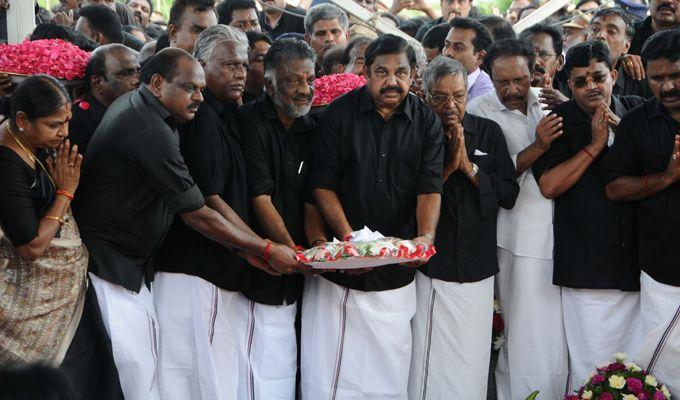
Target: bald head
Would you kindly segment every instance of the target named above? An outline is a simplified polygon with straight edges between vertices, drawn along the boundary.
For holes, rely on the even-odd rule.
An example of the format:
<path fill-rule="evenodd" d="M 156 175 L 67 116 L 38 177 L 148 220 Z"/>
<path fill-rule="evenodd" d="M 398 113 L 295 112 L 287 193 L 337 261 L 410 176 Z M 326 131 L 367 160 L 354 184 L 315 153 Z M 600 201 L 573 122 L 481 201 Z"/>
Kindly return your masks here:
<path fill-rule="evenodd" d="M 90 92 L 102 104 L 107 107 L 117 98 L 123 94 L 132 90 L 139 86 L 139 73 L 140 67 L 137 59 L 138 53 L 128 47 L 118 44 L 110 44 L 97 47 L 93 52 L 86 68 L 85 78 L 89 86 Z"/>

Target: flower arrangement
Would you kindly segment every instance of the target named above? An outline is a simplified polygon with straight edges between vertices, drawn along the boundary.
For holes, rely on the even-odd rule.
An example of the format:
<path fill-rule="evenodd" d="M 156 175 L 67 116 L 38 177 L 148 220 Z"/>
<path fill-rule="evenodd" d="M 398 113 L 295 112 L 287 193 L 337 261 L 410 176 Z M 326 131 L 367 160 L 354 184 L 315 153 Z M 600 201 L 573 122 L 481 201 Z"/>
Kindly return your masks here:
<path fill-rule="evenodd" d="M 648 374 L 634 363 L 625 361 L 627 355 L 623 353 L 614 353 L 615 361 L 600 365 L 588 378 L 582 387 L 578 390 L 577 394 L 566 395 L 563 400 L 668 400 L 672 397 L 667 387 L 658 383 L 654 376 Z"/>
<path fill-rule="evenodd" d="M 326 75 L 314 80 L 314 96 L 312 106 L 320 106 L 329 104 L 338 97 L 350 91 L 365 85 L 365 77 L 347 73 Z"/>
<path fill-rule="evenodd" d="M 494 350 L 499 350 L 505 344 L 504 327 L 504 322 L 503 318 L 501 314 L 500 305 L 498 300 L 494 299 L 493 308 L 492 337 L 492 345 Z"/>
<path fill-rule="evenodd" d="M 58 39 L 42 39 L 44 40 L 26 41 L 16 44 L 6 44 L 0 45 L 0 71 L 12 74 L 24 75 L 45 74 L 50 75 L 56 78 L 70 80 L 84 76 L 86 66 L 89 60 L 89 54 L 71 43 Z"/>

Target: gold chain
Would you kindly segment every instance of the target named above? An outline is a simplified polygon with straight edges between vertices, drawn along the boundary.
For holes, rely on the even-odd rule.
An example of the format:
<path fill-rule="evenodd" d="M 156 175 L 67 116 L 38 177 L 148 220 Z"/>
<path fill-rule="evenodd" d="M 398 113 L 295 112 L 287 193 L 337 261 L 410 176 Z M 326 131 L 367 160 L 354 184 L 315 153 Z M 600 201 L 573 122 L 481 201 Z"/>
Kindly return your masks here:
<path fill-rule="evenodd" d="M 9 123 L 6 126 L 7 130 L 15 141 L 26 154 L 32 162 L 36 162 L 46 174 L 53 186 L 56 190 L 56 185 L 53 179 L 50 175 L 48 171 L 40 160 L 28 149 L 24 145 L 19 138 L 13 131 Z"/>

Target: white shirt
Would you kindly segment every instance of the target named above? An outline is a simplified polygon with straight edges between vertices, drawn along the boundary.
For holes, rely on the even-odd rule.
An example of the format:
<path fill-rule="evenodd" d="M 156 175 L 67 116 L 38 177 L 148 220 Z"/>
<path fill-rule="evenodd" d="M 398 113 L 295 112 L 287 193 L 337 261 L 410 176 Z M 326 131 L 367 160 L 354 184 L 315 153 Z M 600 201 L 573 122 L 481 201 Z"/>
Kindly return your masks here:
<path fill-rule="evenodd" d="M 517 178 L 520 189 L 514 208 L 510 210 L 500 209 L 498 216 L 497 231 L 497 245 L 517 256 L 544 259 L 553 259 L 553 201 L 543 197 L 530 167 Z M 511 157 L 516 166 L 518 154 L 535 141 L 535 130 L 540 121 L 548 112 L 541 110 L 541 105 L 538 100 L 539 89 L 531 87 L 528 98 L 527 115 L 522 114 L 520 110 L 509 110 L 501 103 L 496 94 L 495 90 L 475 98 L 467 107 L 467 111 L 473 114 L 490 119 L 499 124 L 502 129 Z"/>
<path fill-rule="evenodd" d="M 477 68 L 476 70 L 471 73 L 468 74 L 467 79 L 467 90 L 469 91 L 472 86 L 473 86 L 481 72 L 480 68 Z"/>

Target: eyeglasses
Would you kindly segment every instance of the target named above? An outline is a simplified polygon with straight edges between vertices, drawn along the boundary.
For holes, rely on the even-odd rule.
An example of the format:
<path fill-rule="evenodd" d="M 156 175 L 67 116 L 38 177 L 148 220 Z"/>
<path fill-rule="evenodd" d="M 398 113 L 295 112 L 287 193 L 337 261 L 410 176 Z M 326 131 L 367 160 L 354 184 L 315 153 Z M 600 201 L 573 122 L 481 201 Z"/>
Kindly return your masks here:
<path fill-rule="evenodd" d="M 571 80 L 572 83 L 575 88 L 579 89 L 583 88 L 587 86 L 589 82 L 593 82 L 595 84 L 600 84 L 606 82 L 609 75 L 605 74 L 597 74 L 599 75 L 594 75 L 589 78 L 578 78 Z"/>
<path fill-rule="evenodd" d="M 436 95 L 431 95 L 429 96 L 433 105 L 438 106 L 445 104 L 447 104 L 452 101 L 456 104 L 460 104 L 464 102 L 466 98 L 466 94 L 459 94 L 450 96 L 439 94 Z"/>
<path fill-rule="evenodd" d="M 534 52 L 535 56 L 544 60 L 546 60 L 553 56 L 555 56 L 558 54 L 557 53 L 545 51 L 546 50 L 541 50 L 543 51 L 538 51 Z"/>

